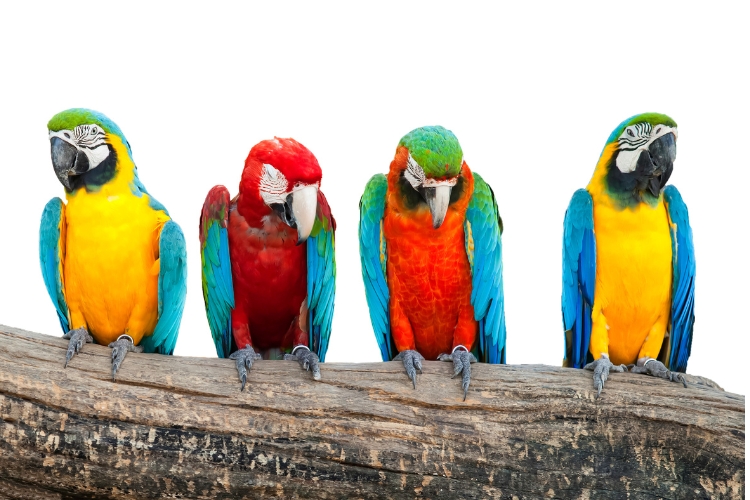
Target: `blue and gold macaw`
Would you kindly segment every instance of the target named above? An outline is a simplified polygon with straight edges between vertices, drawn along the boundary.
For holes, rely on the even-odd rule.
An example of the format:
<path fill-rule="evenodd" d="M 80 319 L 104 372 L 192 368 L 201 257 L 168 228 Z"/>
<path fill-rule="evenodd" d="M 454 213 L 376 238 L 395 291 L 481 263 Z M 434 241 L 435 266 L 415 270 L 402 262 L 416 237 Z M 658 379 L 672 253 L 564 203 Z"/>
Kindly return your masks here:
<path fill-rule="evenodd" d="M 400 140 L 388 175 L 378 174 L 369 181 L 360 202 L 360 252 L 363 278 L 372 322 L 383 360 L 401 360 L 416 389 L 416 371 L 421 370 L 423 358 L 454 362 L 454 376 L 461 374 L 464 400 L 469 387 L 472 362 L 505 363 L 506 336 L 502 271 L 502 224 L 494 195 L 489 185 L 464 162 L 461 146 L 452 132 L 440 126 L 416 128 Z"/>
<path fill-rule="evenodd" d="M 176 343 L 186 295 L 186 247 L 182 230 L 170 217 L 165 207 L 150 195 L 138 178 L 130 147 L 119 127 L 100 112 L 76 108 L 56 114 L 48 124 L 52 161 L 55 173 L 65 189 L 67 204 L 55 197 L 44 208 L 40 230 L 40 260 L 45 286 L 56 308 L 59 321 L 69 343 L 65 366 L 87 341 L 112 347 L 112 380 L 128 351 L 172 354 Z"/>
<path fill-rule="evenodd" d="M 565 214 L 563 244 L 563 279 L 562 308 L 566 346 L 564 366 L 593 370 L 598 398 L 610 371 L 643 373 L 686 384 L 684 377 L 677 372 L 685 372 L 690 351 L 694 323 L 695 255 L 687 208 L 675 186 L 665 186 L 671 174 L 676 154 L 677 125 L 668 115 L 646 113 L 626 119 L 611 134 L 603 150 L 589 185 L 575 193 Z"/>

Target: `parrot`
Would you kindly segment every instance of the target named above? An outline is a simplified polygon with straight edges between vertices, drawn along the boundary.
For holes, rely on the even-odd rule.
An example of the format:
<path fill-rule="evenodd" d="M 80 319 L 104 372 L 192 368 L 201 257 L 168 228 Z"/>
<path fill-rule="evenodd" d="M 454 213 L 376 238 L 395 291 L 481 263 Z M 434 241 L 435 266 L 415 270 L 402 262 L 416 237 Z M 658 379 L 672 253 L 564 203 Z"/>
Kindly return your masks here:
<path fill-rule="evenodd" d="M 690 353 L 695 318 L 694 305 L 696 267 L 693 238 L 686 205 L 675 185 L 667 185 L 676 157 L 677 125 L 669 116 L 656 113 L 643 113 L 626 119 L 609 135 L 587 188 L 574 192 L 564 217 L 562 311 L 565 334 L 565 350 L 563 366 L 593 370 L 594 387 L 599 397 L 610 372 L 633 372 L 661 378 L 687 386 L 684 375 Z"/>
<path fill-rule="evenodd" d="M 138 177 L 130 145 L 119 127 L 102 113 L 84 108 L 74 108 L 56 114 L 48 123 L 52 165 L 57 178 L 64 188 L 67 203 L 56 197 L 46 203 L 41 220 L 39 246 L 41 270 L 47 291 L 55 307 L 64 336 L 69 342 L 64 367 L 85 344 L 95 342 L 112 348 L 112 381 L 128 352 L 142 352 L 172 355 L 177 339 L 187 291 L 187 260 L 185 240 L 181 228 L 171 218 L 166 208 L 150 195 Z"/>
<path fill-rule="evenodd" d="M 400 140 L 387 175 L 377 174 L 369 180 L 361 197 L 359 235 L 361 267 L 371 321 L 383 361 L 401 360 L 415 390 L 417 371 L 422 372 L 422 361 L 429 359 L 453 362 L 454 378 L 460 374 L 465 401 L 469 388 L 472 363 L 479 361 L 503 365 L 506 360 L 506 330 L 504 308 L 501 237 L 503 226 L 493 191 L 480 175 L 471 171 L 465 161 L 459 141 L 451 131 L 441 126 L 425 126 L 411 131 Z"/>
<path fill-rule="evenodd" d="M 322 170 L 315 156 L 304 146 L 292 138 L 277 138 L 265 140 L 253 146 L 245 162 L 237 196 L 231 199 L 226 187 L 218 185 L 210 190 L 203 205 L 199 227 L 203 293 L 207 318 L 218 357 L 234 359 L 243 391 L 246 384 L 248 371 L 257 358 L 295 360 L 317 380 L 321 379 L 319 363 L 324 362 L 329 342 L 334 305 L 336 270 L 334 248 L 336 223 L 321 188 Z"/>

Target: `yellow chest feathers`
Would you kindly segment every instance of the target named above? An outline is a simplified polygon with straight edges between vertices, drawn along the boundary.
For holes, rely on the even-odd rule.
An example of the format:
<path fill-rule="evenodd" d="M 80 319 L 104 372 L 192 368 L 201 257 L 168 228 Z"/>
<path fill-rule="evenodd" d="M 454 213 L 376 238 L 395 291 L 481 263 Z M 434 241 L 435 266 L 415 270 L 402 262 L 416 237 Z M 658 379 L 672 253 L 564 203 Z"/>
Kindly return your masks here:
<path fill-rule="evenodd" d="M 594 222 L 597 256 L 597 271 L 595 295 L 595 306 L 599 306 L 607 320 L 609 327 L 615 330 L 627 330 L 631 333 L 648 331 L 658 318 L 669 313 L 672 276 L 672 251 L 668 217 L 665 205 L 661 199 L 655 208 L 643 203 L 635 208 L 616 209 L 611 204 L 600 202 L 594 199 Z"/>
<path fill-rule="evenodd" d="M 72 328 L 86 326 L 99 344 L 105 344 L 128 332 L 138 344 L 143 335 L 151 335 L 156 324 L 158 313 L 159 239 L 161 228 L 170 217 L 161 210 L 156 210 L 149 206 L 150 198 L 145 194 L 138 196 L 131 191 L 130 184 L 134 178 L 131 172 L 125 171 L 95 192 L 88 192 L 83 188 L 69 195 L 65 214 L 67 226 L 63 267 L 66 300 L 70 311 Z"/>

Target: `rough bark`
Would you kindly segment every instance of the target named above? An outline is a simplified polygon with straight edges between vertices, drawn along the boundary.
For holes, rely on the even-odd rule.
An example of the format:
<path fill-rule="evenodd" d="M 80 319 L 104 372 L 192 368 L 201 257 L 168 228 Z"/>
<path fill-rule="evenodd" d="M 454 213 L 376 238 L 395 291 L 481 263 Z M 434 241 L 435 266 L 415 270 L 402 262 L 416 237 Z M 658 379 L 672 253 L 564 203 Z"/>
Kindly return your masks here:
<path fill-rule="evenodd" d="M 428 361 L 414 391 L 400 363 L 324 364 L 321 382 L 315 382 L 293 362 L 258 361 L 249 373 L 247 390 L 241 394 L 234 364 L 231 360 L 174 357 L 129 353 L 114 384 L 110 375 L 110 350 L 90 343 L 63 369 L 66 340 L 0 326 L 0 498 L 145 498 L 152 497 L 255 498 L 263 496 L 289 498 L 744 498 L 744 396 L 730 394 L 694 378 L 689 387 L 637 374 L 612 374 L 600 399 L 595 401 L 590 372 L 539 365 L 509 366 L 475 365 L 468 400 L 462 403 L 459 379 L 450 380 L 451 364 Z"/>

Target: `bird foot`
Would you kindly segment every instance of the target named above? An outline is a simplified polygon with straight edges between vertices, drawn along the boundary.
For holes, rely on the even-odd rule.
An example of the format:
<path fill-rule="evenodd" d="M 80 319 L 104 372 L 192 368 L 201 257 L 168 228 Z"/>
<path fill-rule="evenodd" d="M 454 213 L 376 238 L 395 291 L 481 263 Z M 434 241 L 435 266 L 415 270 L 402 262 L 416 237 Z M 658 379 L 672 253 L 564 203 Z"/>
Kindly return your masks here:
<path fill-rule="evenodd" d="M 422 363 L 425 359 L 421 354 L 414 350 L 406 350 L 401 352 L 392 359 L 395 361 L 402 360 L 406 373 L 413 383 L 414 390 L 416 388 L 416 371 L 418 370 L 421 375 L 422 371 Z"/>
<path fill-rule="evenodd" d="M 584 369 L 593 371 L 594 386 L 597 391 L 596 399 L 598 399 L 605 383 L 608 378 L 610 371 L 617 372 L 627 372 L 628 370 L 625 365 L 615 365 L 611 363 L 608 356 L 603 354 L 599 359 L 584 366 Z"/>
<path fill-rule="evenodd" d="M 670 381 L 682 383 L 685 388 L 687 388 L 687 383 L 684 376 L 681 373 L 669 371 L 662 362 L 652 358 L 640 358 L 635 365 L 628 365 L 632 373 L 637 373 L 644 374 L 665 379 Z"/>
<path fill-rule="evenodd" d="M 298 361 L 303 370 L 312 371 L 313 380 L 320 380 L 321 376 L 319 364 L 319 357 L 307 347 L 303 345 L 299 345 L 294 347 L 291 354 L 285 354 L 283 359 L 286 360 Z"/>
<path fill-rule="evenodd" d="M 459 345 L 454 348 L 451 354 L 441 354 L 437 359 L 441 361 L 452 361 L 454 366 L 454 373 L 451 378 L 454 378 L 460 374 L 462 374 L 462 387 L 464 392 L 464 396 L 463 400 L 465 401 L 467 396 L 468 390 L 470 384 L 471 370 L 471 363 L 478 362 L 474 355 L 463 346 Z"/>
<path fill-rule="evenodd" d="M 143 352 L 143 347 L 134 345 L 133 339 L 128 334 L 124 334 L 119 336 L 117 340 L 109 344 L 108 347 L 112 348 L 112 375 L 113 381 L 116 381 L 116 373 L 125 358 L 127 352 Z"/>
<path fill-rule="evenodd" d="M 64 367 L 67 367 L 67 365 L 74 355 L 81 351 L 82 348 L 85 343 L 94 343 L 93 337 L 89 334 L 85 328 L 81 327 L 70 331 L 63 336 L 64 339 L 70 339 L 66 355 L 66 358 Z"/>
<path fill-rule="evenodd" d="M 244 349 L 240 349 L 231 354 L 228 358 L 236 361 L 236 366 L 241 384 L 241 391 L 244 391 L 247 378 L 247 370 L 251 368 L 254 361 L 262 358 L 261 354 L 255 352 L 253 348 L 247 343 Z"/>

